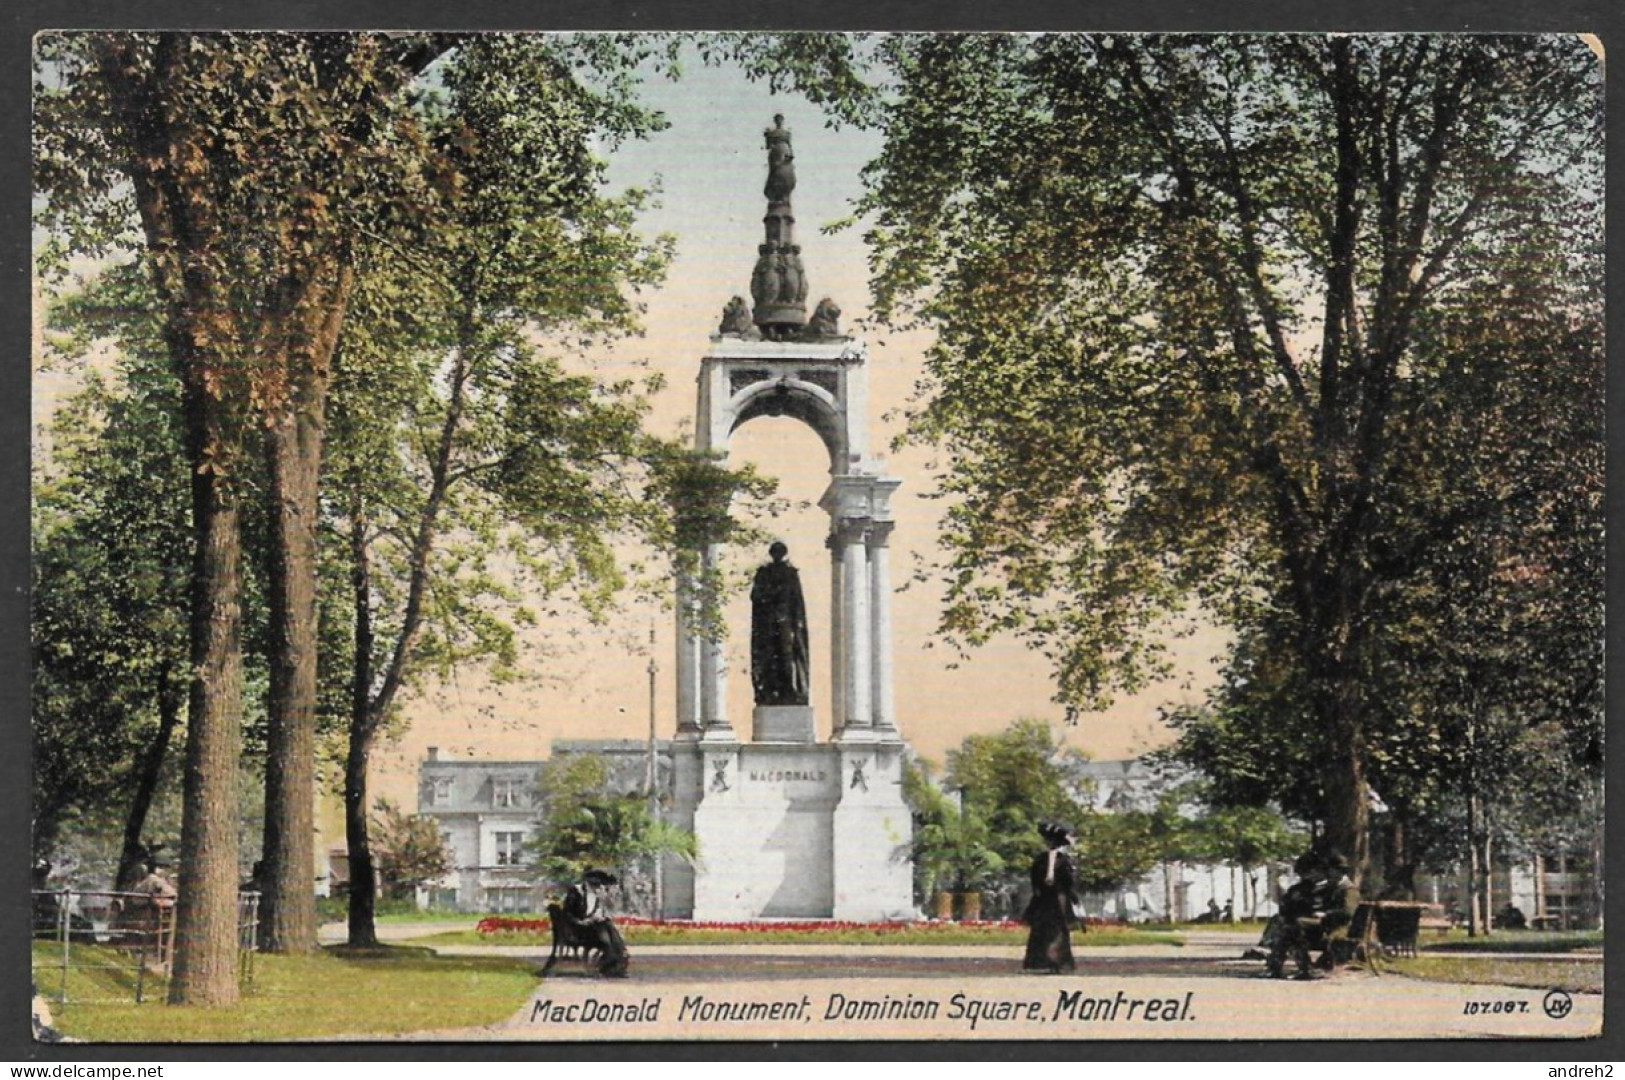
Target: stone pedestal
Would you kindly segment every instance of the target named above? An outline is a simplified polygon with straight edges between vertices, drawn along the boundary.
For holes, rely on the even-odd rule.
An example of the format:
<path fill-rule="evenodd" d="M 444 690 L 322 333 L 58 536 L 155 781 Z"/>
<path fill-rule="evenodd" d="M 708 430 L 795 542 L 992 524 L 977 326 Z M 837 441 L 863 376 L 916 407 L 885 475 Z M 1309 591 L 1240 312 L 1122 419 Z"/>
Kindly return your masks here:
<path fill-rule="evenodd" d="M 700 847 L 699 869 L 669 859 L 663 877 L 667 916 L 712 921 L 787 918 L 827 918 L 870 921 L 912 919 L 911 818 L 901 796 L 901 744 L 849 748 L 828 744 L 743 743 L 728 747 L 693 744 L 675 753 L 676 799 L 668 819 L 693 830 Z"/>
<path fill-rule="evenodd" d="M 701 871 L 694 877 L 692 919 L 728 921 L 761 918 L 829 918 L 833 908 L 831 814 L 838 798 L 838 769 L 828 747 L 761 744 L 742 744 L 722 761 L 723 754 L 701 750 L 706 766 L 694 774 L 704 781 L 693 816 L 693 829 L 700 847 Z"/>
<path fill-rule="evenodd" d="M 912 887 L 912 817 L 902 798 L 901 775 L 902 746 L 896 745 L 842 746 L 837 752 L 842 778 L 842 797 L 832 816 L 833 919 L 862 922 L 913 919 L 915 915 Z"/>
<path fill-rule="evenodd" d="M 815 742 L 816 736 L 814 712 L 812 706 L 770 706 L 758 705 L 753 708 L 753 742 L 764 743 L 810 744 Z"/>

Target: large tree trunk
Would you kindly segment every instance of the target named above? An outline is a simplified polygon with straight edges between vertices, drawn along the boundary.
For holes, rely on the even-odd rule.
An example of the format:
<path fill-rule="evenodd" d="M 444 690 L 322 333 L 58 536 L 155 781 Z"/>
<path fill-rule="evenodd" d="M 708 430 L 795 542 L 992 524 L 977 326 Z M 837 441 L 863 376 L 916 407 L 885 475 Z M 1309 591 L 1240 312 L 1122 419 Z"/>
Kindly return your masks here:
<path fill-rule="evenodd" d="M 349 874 L 348 905 L 348 944 L 354 948 L 378 945 L 375 923 L 377 881 L 370 845 L 368 814 L 367 775 L 373 738 L 372 731 L 354 725 L 351 731 L 345 778 L 345 816 Z"/>
<path fill-rule="evenodd" d="M 1322 777 L 1325 795 L 1325 838 L 1328 846 L 1342 852 L 1349 861 L 1351 879 L 1359 886 L 1368 861 L 1368 804 L 1364 769 L 1365 752 L 1360 714 L 1359 688 L 1352 678 L 1343 675 L 1333 680 L 1330 707 L 1323 713 L 1323 728 L 1328 734 Z"/>
<path fill-rule="evenodd" d="M 342 268 L 334 272 L 330 288 L 312 290 L 297 303 L 291 320 L 306 331 L 285 350 L 293 390 L 283 410 L 269 422 L 265 443 L 268 467 L 270 646 L 263 882 L 267 884 L 261 914 L 266 949 L 273 952 L 306 953 L 316 948 L 314 819 L 318 627 L 317 618 L 317 526 L 320 470 L 326 420 L 325 411 L 333 354 L 349 287 L 350 273 Z"/>
<path fill-rule="evenodd" d="M 128 891 L 141 877 L 148 852 L 141 838 L 162 771 L 174 730 L 178 723 L 185 686 L 174 677 L 171 663 L 165 661 L 158 678 L 157 702 L 159 714 L 159 726 L 137 765 L 135 789 L 126 818 L 119 862 L 114 887 L 116 891 Z"/>
<path fill-rule="evenodd" d="M 238 999 L 237 965 L 238 779 L 242 717 L 239 512 L 231 475 L 241 422 L 225 404 L 242 372 L 231 351 L 236 338 L 213 247 L 219 235 L 215 208 L 196 168 L 177 168 L 178 161 L 193 164 L 208 159 L 202 129 L 175 123 L 170 99 L 184 64 L 184 41 L 180 35 L 159 35 L 147 67 L 128 36 L 109 36 L 99 41 L 97 64 L 127 144 L 114 143 L 129 154 L 125 164 L 152 259 L 148 262 L 164 309 L 164 339 L 184 391 L 188 463 L 192 468 L 192 522 L 194 541 L 191 594 L 189 691 L 175 949 L 169 1001 L 184 1005 L 230 1005 Z"/>
<path fill-rule="evenodd" d="M 354 622 L 349 735 L 344 788 L 346 843 L 349 872 L 347 908 L 349 945 L 357 947 L 377 945 L 375 924 L 376 878 L 370 849 L 367 778 L 374 729 L 371 693 L 374 640 L 371 616 L 370 567 L 367 547 L 369 522 L 360 476 L 350 476 L 350 564 Z"/>
<path fill-rule="evenodd" d="M 228 477 L 208 465 L 193 472 L 194 553 L 191 628 L 193 678 L 190 690 L 174 962 L 169 998 L 173 1005 L 229 1006 L 238 1000 L 238 772 L 242 719 L 242 684 L 240 638 L 240 555 L 239 510 Z M 226 441 L 219 436 L 215 403 L 206 389 L 188 386 L 188 434 L 192 462 L 217 463 L 225 460 Z"/>
<path fill-rule="evenodd" d="M 1482 892 L 1479 882 L 1481 873 L 1477 838 L 1478 800 L 1476 794 L 1470 794 L 1468 806 L 1468 828 L 1467 843 L 1469 856 L 1467 886 L 1468 928 L 1469 936 L 1478 936 L 1485 931 L 1484 913 L 1481 908 Z"/>
<path fill-rule="evenodd" d="M 314 867 L 314 774 L 317 635 L 314 514 L 321 425 L 291 411 L 271 425 L 267 433 L 269 520 L 268 582 L 270 626 L 266 772 L 261 914 L 266 949 L 273 952 L 304 953 L 315 948 Z"/>

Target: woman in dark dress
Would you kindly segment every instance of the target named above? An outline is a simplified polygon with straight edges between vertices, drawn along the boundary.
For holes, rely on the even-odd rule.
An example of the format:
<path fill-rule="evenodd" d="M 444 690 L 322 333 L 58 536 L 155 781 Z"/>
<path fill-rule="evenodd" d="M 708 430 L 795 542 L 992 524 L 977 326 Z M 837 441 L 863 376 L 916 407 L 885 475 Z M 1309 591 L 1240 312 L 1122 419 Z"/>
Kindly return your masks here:
<path fill-rule="evenodd" d="M 629 954 L 619 930 L 607 912 L 600 890 L 616 884 L 618 879 L 611 873 L 594 869 L 586 872 L 581 882 L 570 887 L 565 896 L 563 907 L 564 915 L 574 923 L 576 939 L 599 954 L 599 973 L 611 977 L 626 977 L 629 964 Z"/>
<path fill-rule="evenodd" d="M 1075 969 L 1069 932 L 1073 917 L 1075 875 L 1072 861 L 1066 850 L 1076 838 L 1066 826 L 1048 824 L 1039 827 L 1048 851 L 1036 857 L 1031 868 L 1032 897 L 1022 919 L 1030 928 L 1022 970 L 1056 973 Z"/>

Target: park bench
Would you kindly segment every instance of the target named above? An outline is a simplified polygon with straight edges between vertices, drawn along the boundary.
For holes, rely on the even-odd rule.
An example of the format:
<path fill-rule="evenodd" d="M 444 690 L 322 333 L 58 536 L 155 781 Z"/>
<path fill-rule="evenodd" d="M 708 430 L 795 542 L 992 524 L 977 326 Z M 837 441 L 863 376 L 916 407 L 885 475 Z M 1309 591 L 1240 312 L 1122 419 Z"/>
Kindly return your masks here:
<path fill-rule="evenodd" d="M 539 974 L 546 976 L 561 958 L 574 958 L 589 964 L 593 960 L 592 952 L 596 942 L 585 934 L 580 926 L 565 913 L 562 904 L 556 899 L 551 899 L 546 908 L 550 924 L 552 937 L 551 952 Z"/>
<path fill-rule="evenodd" d="M 1383 958 L 1395 956 L 1417 956 L 1417 940 L 1424 916 L 1430 905 L 1417 902 L 1369 900 L 1360 902 L 1349 927 L 1345 949 L 1348 958 L 1361 960 L 1374 970 Z"/>
<path fill-rule="evenodd" d="M 1432 932 L 1442 935 L 1448 933 L 1455 925 L 1454 921 L 1448 916 L 1440 905 L 1431 904 L 1426 906 L 1419 921 L 1419 930 Z"/>

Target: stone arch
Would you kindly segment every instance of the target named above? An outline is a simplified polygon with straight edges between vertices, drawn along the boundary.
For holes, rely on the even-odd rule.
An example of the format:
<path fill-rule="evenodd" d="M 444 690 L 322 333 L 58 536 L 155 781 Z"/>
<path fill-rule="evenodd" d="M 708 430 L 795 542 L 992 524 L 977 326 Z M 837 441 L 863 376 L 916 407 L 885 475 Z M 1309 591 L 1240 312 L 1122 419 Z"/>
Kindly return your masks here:
<path fill-rule="evenodd" d="M 760 380 L 741 389 L 726 405 L 731 417 L 727 429 L 729 436 L 745 423 L 760 416 L 788 416 L 803 422 L 819 436 L 829 454 L 831 474 L 837 473 L 848 459 L 851 440 L 847 431 L 845 413 L 833 395 L 822 387 L 788 376 L 773 380 Z"/>

